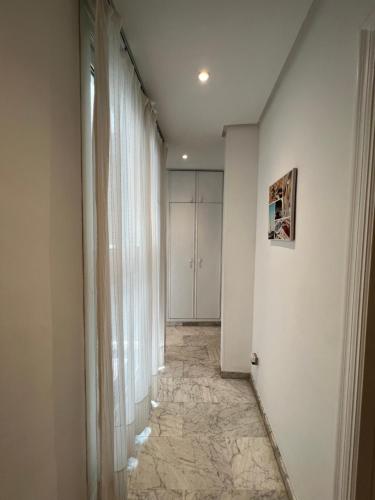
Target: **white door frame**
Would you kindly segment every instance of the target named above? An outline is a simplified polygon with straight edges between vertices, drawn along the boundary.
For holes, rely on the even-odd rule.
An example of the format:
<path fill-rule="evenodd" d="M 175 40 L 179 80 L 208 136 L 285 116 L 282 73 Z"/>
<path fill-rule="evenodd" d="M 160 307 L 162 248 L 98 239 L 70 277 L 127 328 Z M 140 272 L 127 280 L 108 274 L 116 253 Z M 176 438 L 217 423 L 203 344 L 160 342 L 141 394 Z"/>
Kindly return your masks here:
<path fill-rule="evenodd" d="M 360 53 L 358 69 L 358 92 L 357 96 L 355 149 L 351 225 L 351 229 L 346 304 L 345 330 L 340 399 L 335 486 L 335 500 L 355 500 L 360 427 L 360 418 L 362 395 L 367 316 L 375 205 L 375 192 L 374 139 L 375 108 L 375 16 L 372 16 L 361 32 L 360 43 Z"/>

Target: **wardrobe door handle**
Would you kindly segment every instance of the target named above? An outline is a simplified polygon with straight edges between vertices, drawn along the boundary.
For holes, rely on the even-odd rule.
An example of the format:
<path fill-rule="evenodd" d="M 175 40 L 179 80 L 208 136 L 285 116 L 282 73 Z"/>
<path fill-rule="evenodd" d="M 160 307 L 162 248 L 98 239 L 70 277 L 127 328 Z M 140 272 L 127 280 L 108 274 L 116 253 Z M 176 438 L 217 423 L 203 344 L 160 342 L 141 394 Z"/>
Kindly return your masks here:
<path fill-rule="evenodd" d="M 193 268 L 193 264 L 194 260 L 192 257 L 190 260 L 189 258 L 189 264 L 190 268 Z"/>
<path fill-rule="evenodd" d="M 201 257 L 199 260 L 199 268 L 202 268 L 203 259 Z"/>

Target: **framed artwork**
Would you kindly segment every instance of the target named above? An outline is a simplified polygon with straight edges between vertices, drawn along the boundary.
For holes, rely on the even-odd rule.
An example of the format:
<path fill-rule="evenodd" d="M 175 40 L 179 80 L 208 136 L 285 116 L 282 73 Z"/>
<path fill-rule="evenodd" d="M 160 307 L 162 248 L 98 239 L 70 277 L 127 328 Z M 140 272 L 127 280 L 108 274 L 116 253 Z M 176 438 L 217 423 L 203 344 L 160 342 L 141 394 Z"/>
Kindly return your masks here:
<path fill-rule="evenodd" d="M 295 212 L 296 196 L 297 170 L 298 169 L 294 168 L 281 178 L 269 187 L 269 221 L 268 240 L 278 240 L 291 241 L 295 239 Z"/>

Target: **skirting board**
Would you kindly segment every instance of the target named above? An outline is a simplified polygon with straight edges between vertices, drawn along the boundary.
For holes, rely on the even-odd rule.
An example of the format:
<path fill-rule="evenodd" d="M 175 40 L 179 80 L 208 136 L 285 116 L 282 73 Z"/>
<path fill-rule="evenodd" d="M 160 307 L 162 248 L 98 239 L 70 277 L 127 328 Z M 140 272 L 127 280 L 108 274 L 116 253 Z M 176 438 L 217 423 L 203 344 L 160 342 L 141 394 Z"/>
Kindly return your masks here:
<path fill-rule="evenodd" d="M 221 326 L 221 322 L 219 321 L 194 321 L 196 322 L 190 321 L 167 321 L 166 326 L 203 326 L 201 327 L 210 326 Z"/>
<path fill-rule="evenodd" d="M 250 375 L 249 373 L 241 372 L 236 372 L 222 371 L 221 369 L 220 373 L 222 378 L 227 379 L 248 379 Z"/>
<path fill-rule="evenodd" d="M 273 433 L 270 424 L 266 415 L 257 391 L 251 374 L 250 373 L 249 380 L 251 385 L 260 411 L 265 427 L 273 449 L 274 453 L 285 487 L 288 496 L 290 500 L 297 500 L 293 492 L 290 484 L 289 477 L 279 449 L 277 444 Z"/>

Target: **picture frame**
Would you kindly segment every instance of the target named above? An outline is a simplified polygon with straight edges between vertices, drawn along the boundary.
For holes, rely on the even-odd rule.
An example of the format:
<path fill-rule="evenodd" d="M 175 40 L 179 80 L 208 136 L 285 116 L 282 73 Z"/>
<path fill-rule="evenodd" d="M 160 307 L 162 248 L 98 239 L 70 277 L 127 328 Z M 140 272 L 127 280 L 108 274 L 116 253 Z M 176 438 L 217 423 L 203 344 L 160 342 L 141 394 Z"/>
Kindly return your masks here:
<path fill-rule="evenodd" d="M 293 168 L 269 187 L 268 200 L 268 215 L 269 219 L 268 240 L 294 241 L 295 237 L 296 195 L 297 183 L 297 168 Z"/>

